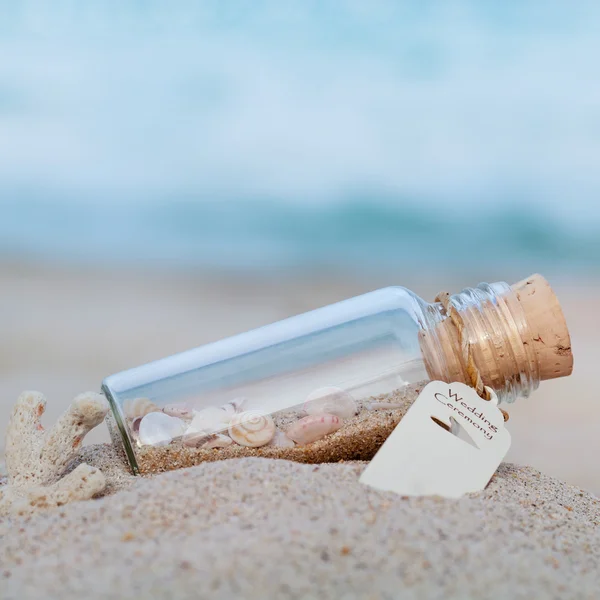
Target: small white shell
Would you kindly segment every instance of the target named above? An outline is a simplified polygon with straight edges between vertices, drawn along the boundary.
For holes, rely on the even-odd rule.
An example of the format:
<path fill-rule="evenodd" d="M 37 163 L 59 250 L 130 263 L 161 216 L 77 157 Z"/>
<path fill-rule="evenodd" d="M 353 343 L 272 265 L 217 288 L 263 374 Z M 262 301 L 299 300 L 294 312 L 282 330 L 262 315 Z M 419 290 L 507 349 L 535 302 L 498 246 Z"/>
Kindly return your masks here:
<path fill-rule="evenodd" d="M 356 403 L 351 395 L 346 391 L 340 388 L 331 386 L 321 388 L 313 392 L 308 396 L 304 405 L 304 409 L 308 415 L 332 414 L 344 419 L 348 419 L 356 415 L 357 409 Z"/>
<path fill-rule="evenodd" d="M 184 403 L 178 403 L 174 404 L 169 404 L 164 406 L 162 410 L 165 414 L 170 416 L 180 418 L 186 420 L 190 420 L 194 417 L 194 412 L 192 408 L 188 405 Z"/>
<path fill-rule="evenodd" d="M 271 440 L 267 445 L 270 446 L 285 448 L 286 447 L 295 447 L 295 442 L 288 437 L 284 431 L 277 429 L 274 436 Z"/>
<path fill-rule="evenodd" d="M 229 437 L 225 435 L 220 434 L 216 434 L 211 437 L 208 441 L 202 444 L 201 448 L 209 449 L 212 448 L 221 448 L 229 446 L 233 443 L 233 440 Z"/>
<path fill-rule="evenodd" d="M 316 441 L 337 430 L 342 426 L 343 422 L 338 416 L 330 414 L 322 414 L 320 415 L 313 415 L 305 417 L 293 423 L 289 428 L 286 433 L 288 437 L 300 445 L 305 445 Z"/>
<path fill-rule="evenodd" d="M 220 408 L 225 411 L 230 420 L 234 415 L 243 411 L 243 407 L 246 403 L 247 399 L 243 397 L 237 398 L 227 403 Z"/>
<path fill-rule="evenodd" d="M 167 445 L 175 438 L 182 436 L 185 430 L 186 426 L 185 422 L 177 418 L 169 416 L 161 412 L 152 412 L 143 417 L 140 423 L 139 428 L 138 437 L 140 444 L 144 445 L 161 446 Z"/>
<path fill-rule="evenodd" d="M 152 412 L 159 412 L 161 409 L 148 398 L 134 398 L 136 399 L 127 400 L 123 405 L 123 410 L 126 417 L 131 420 L 134 420 L 139 417 L 143 417 Z"/>
<path fill-rule="evenodd" d="M 238 444 L 247 447 L 259 447 L 268 444 L 274 436 L 276 427 L 271 416 L 255 411 L 245 411 L 234 415 L 229 426 L 229 436 Z"/>
<path fill-rule="evenodd" d="M 206 434 L 210 434 L 220 432 L 226 430 L 232 417 L 222 408 L 211 406 L 195 412 L 187 433 L 205 432 Z"/>

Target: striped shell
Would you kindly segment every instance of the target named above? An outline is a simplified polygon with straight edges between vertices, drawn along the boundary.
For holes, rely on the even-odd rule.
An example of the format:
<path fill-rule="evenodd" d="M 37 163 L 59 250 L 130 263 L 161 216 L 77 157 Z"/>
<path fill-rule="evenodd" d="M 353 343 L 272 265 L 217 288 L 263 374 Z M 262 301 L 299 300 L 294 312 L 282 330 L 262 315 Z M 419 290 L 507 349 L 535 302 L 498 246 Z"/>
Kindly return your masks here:
<path fill-rule="evenodd" d="M 271 416 L 255 411 L 244 411 L 233 416 L 229 426 L 229 436 L 238 444 L 247 447 L 259 447 L 268 444 L 274 436 L 276 427 Z"/>
<path fill-rule="evenodd" d="M 203 444 L 202 444 L 201 448 L 207 449 L 216 448 L 221 448 L 229 446 L 234 442 L 230 437 L 220 434 L 216 434 Z"/>
<path fill-rule="evenodd" d="M 356 403 L 351 395 L 346 391 L 337 387 L 323 387 L 313 392 L 308 396 L 304 405 L 304 409 L 308 415 L 332 414 L 344 419 L 348 419 L 356 415 L 357 409 Z"/>
<path fill-rule="evenodd" d="M 160 412 L 161 410 L 158 406 L 149 399 L 141 397 L 143 398 L 137 398 L 125 401 L 123 408 L 126 418 L 133 421 L 138 418 L 143 417 L 152 412 Z"/>
<path fill-rule="evenodd" d="M 212 438 L 212 434 L 208 434 L 203 431 L 191 431 L 189 428 L 184 434 L 182 440 L 183 444 L 188 447 L 200 447 Z"/>
<path fill-rule="evenodd" d="M 286 432 L 287 436 L 299 445 L 305 445 L 321 439 L 327 435 L 336 431 L 342 426 L 343 422 L 338 416 L 330 414 L 323 414 L 321 415 L 313 415 L 305 417 L 293 423 Z"/>
<path fill-rule="evenodd" d="M 227 403 L 220 408 L 225 412 L 230 420 L 234 415 L 242 412 L 247 399 L 243 397 L 239 397 Z"/>
<path fill-rule="evenodd" d="M 180 418 L 186 420 L 190 420 L 194 417 L 194 412 L 192 408 L 188 405 L 184 403 L 179 403 L 175 404 L 170 404 L 163 407 L 162 411 L 166 414 L 170 416 Z"/>

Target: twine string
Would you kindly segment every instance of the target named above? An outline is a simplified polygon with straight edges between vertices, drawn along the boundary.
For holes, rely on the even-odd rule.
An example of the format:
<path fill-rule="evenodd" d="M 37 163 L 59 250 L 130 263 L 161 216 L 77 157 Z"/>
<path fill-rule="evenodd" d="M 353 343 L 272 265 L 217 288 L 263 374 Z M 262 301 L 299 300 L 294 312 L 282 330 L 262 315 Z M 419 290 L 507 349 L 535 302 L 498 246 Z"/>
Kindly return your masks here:
<path fill-rule="evenodd" d="M 450 294 L 447 292 L 440 292 L 434 300 L 441 303 L 445 312 L 457 330 L 459 341 L 464 362 L 471 385 L 480 397 L 487 401 L 491 401 L 491 395 L 488 388 L 484 384 L 479 370 L 475 362 L 474 355 L 471 345 L 465 333 L 465 325 L 461 315 L 450 301 Z M 500 408 L 498 409 L 502 412 L 505 423 L 509 418 L 508 413 Z"/>

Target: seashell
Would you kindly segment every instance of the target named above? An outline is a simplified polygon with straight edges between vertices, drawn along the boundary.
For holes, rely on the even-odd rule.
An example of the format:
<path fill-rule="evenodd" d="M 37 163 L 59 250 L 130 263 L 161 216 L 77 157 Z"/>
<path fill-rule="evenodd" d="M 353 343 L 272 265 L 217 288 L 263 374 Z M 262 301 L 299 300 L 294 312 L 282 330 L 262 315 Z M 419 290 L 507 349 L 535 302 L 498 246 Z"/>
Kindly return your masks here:
<path fill-rule="evenodd" d="M 247 447 L 259 447 L 268 444 L 274 436 L 276 428 L 273 420 L 271 416 L 255 411 L 245 411 L 234 415 L 231 421 L 228 430 L 231 438 L 240 445 Z"/>
<path fill-rule="evenodd" d="M 226 411 L 218 407 L 211 406 L 199 411 L 194 411 L 194 415 L 187 433 L 198 432 L 204 432 L 209 434 L 220 432 L 226 430 L 232 417 Z"/>
<path fill-rule="evenodd" d="M 183 403 L 177 404 L 170 404 L 163 407 L 162 411 L 166 414 L 170 416 L 175 417 L 186 420 L 190 420 L 194 417 L 194 412 L 192 408 L 188 405 Z"/>
<path fill-rule="evenodd" d="M 333 432 L 337 431 L 342 426 L 343 422 L 338 416 L 331 414 L 322 414 L 320 415 L 310 415 L 299 420 L 292 424 L 286 432 L 287 436 L 299 445 L 305 445 L 318 440 Z"/>
<path fill-rule="evenodd" d="M 132 422 L 131 427 L 131 431 L 135 440 L 139 437 L 139 429 L 141 421 L 143 417 L 136 417 Z"/>
<path fill-rule="evenodd" d="M 288 437 L 284 431 L 277 429 L 274 436 L 271 440 L 267 445 L 270 446 L 285 448 L 286 447 L 295 447 L 295 442 Z"/>
<path fill-rule="evenodd" d="M 182 440 L 184 445 L 188 447 L 200 447 L 205 443 L 210 440 L 213 434 L 208 434 L 203 431 L 191 431 L 188 429 L 183 436 Z"/>
<path fill-rule="evenodd" d="M 186 428 L 186 423 L 180 419 L 165 414 L 161 412 L 152 412 L 143 417 L 139 425 L 138 439 L 140 444 L 144 445 L 161 446 L 167 445 L 175 438 L 182 436 Z"/>
<path fill-rule="evenodd" d="M 206 442 L 200 447 L 207 449 L 214 448 L 221 448 L 229 446 L 233 443 L 233 440 L 229 437 L 225 435 L 219 434 L 215 434 Z"/>
<path fill-rule="evenodd" d="M 356 403 L 352 396 L 346 391 L 338 387 L 329 386 L 321 388 L 313 392 L 308 396 L 304 405 L 304 409 L 308 415 L 330 414 L 335 415 L 343 419 L 348 419 L 356 415 L 357 411 Z"/>
<path fill-rule="evenodd" d="M 241 397 L 242 398 L 237 398 L 231 401 L 222 406 L 221 409 L 225 411 L 230 420 L 234 415 L 243 411 L 243 406 L 247 403 L 247 398 Z"/>
<path fill-rule="evenodd" d="M 371 411 L 382 410 L 393 410 L 403 408 L 405 405 L 397 403 L 379 402 L 372 402 L 367 404 L 367 409 Z"/>
<path fill-rule="evenodd" d="M 153 402 L 147 398 L 134 398 L 136 399 L 127 400 L 123 405 L 123 409 L 125 416 L 132 421 L 138 417 L 143 417 L 152 412 L 159 412 L 161 409 Z"/>

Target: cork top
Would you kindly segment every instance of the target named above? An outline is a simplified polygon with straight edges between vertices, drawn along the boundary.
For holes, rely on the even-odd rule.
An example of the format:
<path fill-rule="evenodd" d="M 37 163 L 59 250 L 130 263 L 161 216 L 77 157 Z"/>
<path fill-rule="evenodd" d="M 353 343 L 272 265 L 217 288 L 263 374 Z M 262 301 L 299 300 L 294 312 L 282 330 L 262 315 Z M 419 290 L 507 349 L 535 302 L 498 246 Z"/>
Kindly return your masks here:
<path fill-rule="evenodd" d="M 511 286 L 504 284 L 482 285 L 453 297 L 453 304 L 464 322 L 464 335 L 470 346 L 475 363 L 485 384 L 500 392 L 510 390 L 513 395 L 527 395 L 541 381 L 570 375 L 574 366 L 568 327 L 558 300 L 548 282 L 540 275 L 536 274 Z M 431 380 L 470 382 L 457 329 L 451 319 L 445 318 L 432 327 L 422 331 L 420 337 L 422 353 Z"/>
<path fill-rule="evenodd" d="M 570 337 L 566 321 L 559 302 L 548 281 L 542 275 L 536 274 L 511 286 L 523 311 L 530 330 L 535 354 L 539 363 L 540 380 L 546 380 L 570 375 L 573 369 L 573 358 Z"/>

